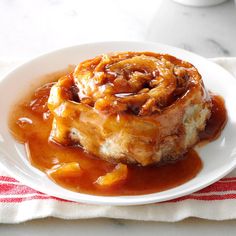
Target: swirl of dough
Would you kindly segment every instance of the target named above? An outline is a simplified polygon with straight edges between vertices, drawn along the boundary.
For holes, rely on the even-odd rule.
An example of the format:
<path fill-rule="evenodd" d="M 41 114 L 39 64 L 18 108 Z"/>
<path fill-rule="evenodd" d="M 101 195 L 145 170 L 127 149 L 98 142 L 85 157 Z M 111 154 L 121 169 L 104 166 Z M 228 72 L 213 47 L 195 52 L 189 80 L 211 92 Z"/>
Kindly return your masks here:
<path fill-rule="evenodd" d="M 160 112 L 163 108 L 169 105 L 187 90 L 190 84 L 189 75 L 191 71 L 191 67 L 189 63 L 182 63 L 175 58 L 166 57 L 165 55 L 150 53 L 127 52 L 125 53 L 120 53 L 106 54 L 84 62 L 79 64 L 74 73 L 74 79 L 75 83 L 78 88 L 78 95 L 80 102 L 92 106 L 97 110 L 109 113 L 116 113 L 124 111 L 128 111 L 140 116 L 149 115 L 156 112 Z"/>

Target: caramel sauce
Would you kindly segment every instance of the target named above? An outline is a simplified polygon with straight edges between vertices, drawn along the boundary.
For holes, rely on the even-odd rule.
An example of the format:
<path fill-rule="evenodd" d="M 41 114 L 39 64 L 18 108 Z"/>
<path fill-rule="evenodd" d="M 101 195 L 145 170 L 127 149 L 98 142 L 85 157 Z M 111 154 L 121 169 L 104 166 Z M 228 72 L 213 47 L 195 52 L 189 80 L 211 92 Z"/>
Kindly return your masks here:
<path fill-rule="evenodd" d="M 76 192 L 86 193 L 96 195 L 137 195 L 163 191 L 180 185 L 188 181 L 196 176 L 202 168 L 202 163 L 197 153 L 192 149 L 188 151 L 185 155 L 176 162 L 163 165 L 149 166 L 144 167 L 133 165 L 128 165 L 128 175 L 126 179 L 118 184 L 107 187 L 102 187 L 95 184 L 95 181 L 100 177 L 113 170 L 116 165 L 102 160 L 86 152 L 78 146 L 74 147 L 62 146 L 52 142 L 49 139 L 53 118 L 49 112 L 47 106 L 47 101 L 52 83 L 47 83 L 37 90 L 34 95 L 22 102 L 16 105 L 11 114 L 11 118 L 9 123 L 11 134 L 20 142 L 25 144 L 26 150 L 29 160 L 33 166 L 48 174 L 50 178 L 58 184 L 66 188 Z M 227 116 L 223 99 L 215 95 L 211 95 L 213 104 L 212 111 L 212 115 L 208 122 L 205 131 L 200 134 L 201 140 L 212 140 L 218 137 L 226 122 Z M 56 175 L 50 174 L 50 170 L 56 165 L 72 162 L 79 163 L 81 172 L 77 174 L 76 173 L 65 175 Z"/>
<path fill-rule="evenodd" d="M 211 112 L 211 116 L 207 123 L 205 130 L 199 134 L 200 140 L 200 144 L 204 144 L 204 143 L 212 141 L 218 138 L 221 133 L 227 121 L 227 112 L 224 104 L 224 100 L 222 97 L 212 94 L 211 95 L 212 107 Z"/>

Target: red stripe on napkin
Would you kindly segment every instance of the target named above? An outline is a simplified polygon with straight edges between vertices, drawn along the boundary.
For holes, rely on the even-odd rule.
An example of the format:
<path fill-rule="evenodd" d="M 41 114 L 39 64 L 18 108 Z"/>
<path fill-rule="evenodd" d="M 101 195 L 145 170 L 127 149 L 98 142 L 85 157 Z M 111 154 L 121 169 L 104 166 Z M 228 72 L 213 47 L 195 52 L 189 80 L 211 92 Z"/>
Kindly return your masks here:
<path fill-rule="evenodd" d="M 37 196 L 25 197 L 19 197 L 21 198 L 17 197 L 19 198 L 9 197 L 0 199 L 0 203 L 19 203 L 24 201 L 35 200 L 43 200 L 54 199 L 53 197 L 45 195 L 46 196 L 39 196 L 35 195 Z"/>
<path fill-rule="evenodd" d="M 0 176 L 0 181 L 4 181 L 13 182 L 19 182 L 17 180 L 11 177 L 5 176 Z"/>
<path fill-rule="evenodd" d="M 20 183 L 13 178 L 6 176 L 0 176 L 0 203 L 19 203 L 24 201 L 35 200 L 48 200 L 48 199 L 67 202 L 67 200 L 60 199 L 55 197 L 49 196 L 33 189 Z M 231 178 L 224 178 L 217 182 L 195 193 L 185 196 L 172 200 L 166 202 L 175 202 L 187 200 L 215 201 L 232 199 L 236 199 L 236 176 Z"/>
<path fill-rule="evenodd" d="M 223 195 L 222 194 L 218 195 L 216 194 L 212 194 L 201 196 L 200 195 L 196 196 L 193 194 L 187 195 L 189 196 L 184 196 L 179 198 L 168 201 L 166 202 L 177 202 L 187 200 L 195 200 L 208 201 L 212 201 L 229 200 L 236 199 L 236 194 L 227 194 L 227 193 Z"/>
<path fill-rule="evenodd" d="M 8 182 L 4 183 L 0 183 L 0 196 L 3 195 L 9 195 L 13 194 L 11 195 L 20 194 L 28 194 L 37 193 L 41 194 L 41 193 L 27 186 L 23 185 L 18 185 L 10 183 L 6 183 Z"/>
<path fill-rule="evenodd" d="M 229 181 L 225 182 L 227 181 L 219 181 L 209 186 L 208 187 L 198 191 L 198 193 L 203 193 L 218 192 L 231 191 L 236 190 L 236 181 L 227 180 Z"/>

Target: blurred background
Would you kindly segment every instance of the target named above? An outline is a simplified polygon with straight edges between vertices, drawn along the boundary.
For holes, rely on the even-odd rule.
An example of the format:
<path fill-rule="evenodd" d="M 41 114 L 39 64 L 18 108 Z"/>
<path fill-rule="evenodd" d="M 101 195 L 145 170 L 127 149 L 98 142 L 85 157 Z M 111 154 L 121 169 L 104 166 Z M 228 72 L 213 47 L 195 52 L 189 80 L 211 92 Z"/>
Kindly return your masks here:
<path fill-rule="evenodd" d="M 229 0 L 219 5 L 204 7 L 193 7 L 182 5 L 171 0 L 98 0 L 43 0 L 39 1 L 25 0 L 0 0 L 0 60 L 17 60 L 30 58 L 39 54 L 59 48 L 77 44 L 98 41 L 121 40 L 135 40 L 159 42 L 186 49 L 207 57 L 236 56 L 236 8 L 233 0 Z"/>

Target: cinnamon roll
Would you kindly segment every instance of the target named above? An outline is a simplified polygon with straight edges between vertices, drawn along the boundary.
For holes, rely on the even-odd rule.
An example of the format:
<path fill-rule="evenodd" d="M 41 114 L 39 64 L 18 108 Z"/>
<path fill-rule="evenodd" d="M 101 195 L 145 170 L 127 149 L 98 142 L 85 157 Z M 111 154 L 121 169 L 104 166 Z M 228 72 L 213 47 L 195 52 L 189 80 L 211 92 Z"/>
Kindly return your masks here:
<path fill-rule="evenodd" d="M 48 106 L 54 118 L 51 133 L 51 139 L 63 145 L 80 145 L 88 152 L 102 159 L 113 162 L 132 163 L 144 166 L 162 161 L 174 160 L 180 157 L 199 140 L 199 134 L 204 128 L 211 114 L 211 100 L 204 86 L 201 76 L 196 68 L 191 64 L 166 54 L 159 54 L 148 52 L 125 52 L 105 54 L 83 62 L 78 65 L 72 74 L 63 77 L 52 87 L 48 102 Z"/>

